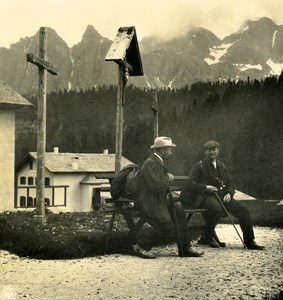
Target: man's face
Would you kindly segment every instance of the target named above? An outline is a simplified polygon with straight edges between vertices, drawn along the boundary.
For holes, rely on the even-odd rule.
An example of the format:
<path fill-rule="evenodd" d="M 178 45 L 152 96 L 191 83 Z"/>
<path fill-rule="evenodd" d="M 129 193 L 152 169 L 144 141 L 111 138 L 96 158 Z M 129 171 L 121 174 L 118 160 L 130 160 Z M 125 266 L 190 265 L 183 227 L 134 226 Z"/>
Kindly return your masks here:
<path fill-rule="evenodd" d="M 219 153 L 219 148 L 215 147 L 214 148 L 210 148 L 205 150 L 205 154 L 207 158 L 211 160 L 216 159 Z"/>
<path fill-rule="evenodd" d="M 172 148 L 170 147 L 167 147 L 163 148 L 162 158 L 165 160 L 167 160 L 172 154 Z"/>

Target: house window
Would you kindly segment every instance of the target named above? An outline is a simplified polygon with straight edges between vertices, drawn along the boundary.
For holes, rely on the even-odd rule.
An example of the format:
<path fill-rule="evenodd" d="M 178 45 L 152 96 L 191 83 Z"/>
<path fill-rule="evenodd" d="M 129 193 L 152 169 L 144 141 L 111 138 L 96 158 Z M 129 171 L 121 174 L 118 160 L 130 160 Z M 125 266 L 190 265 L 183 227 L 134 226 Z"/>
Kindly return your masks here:
<path fill-rule="evenodd" d="M 25 185 L 26 183 L 26 177 L 22 176 L 21 178 L 20 176 L 20 183 L 21 185 Z"/>
<path fill-rule="evenodd" d="M 33 161 L 30 161 L 29 164 L 29 169 L 32 170 L 33 168 Z"/>
<path fill-rule="evenodd" d="M 25 196 L 21 196 L 20 199 L 20 207 L 25 207 L 26 205 L 26 197 Z"/>
<path fill-rule="evenodd" d="M 50 178 L 49 177 L 45 177 L 45 186 L 50 186 Z"/>
<path fill-rule="evenodd" d="M 32 197 L 28 197 L 27 203 L 27 207 L 33 207 L 33 198 Z"/>
<path fill-rule="evenodd" d="M 46 206 L 50 206 L 50 199 L 49 198 L 45 198 L 45 204 Z"/>
<path fill-rule="evenodd" d="M 34 183 L 34 178 L 32 177 L 28 177 L 28 185 L 33 185 Z"/>

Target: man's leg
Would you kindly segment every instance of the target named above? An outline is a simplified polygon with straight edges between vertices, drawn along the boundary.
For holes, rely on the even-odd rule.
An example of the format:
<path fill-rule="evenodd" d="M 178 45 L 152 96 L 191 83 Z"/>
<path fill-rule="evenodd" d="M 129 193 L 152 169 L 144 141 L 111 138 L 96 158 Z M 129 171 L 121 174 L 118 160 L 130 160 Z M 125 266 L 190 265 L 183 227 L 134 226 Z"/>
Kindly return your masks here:
<path fill-rule="evenodd" d="M 201 244 L 207 244 L 213 247 L 219 247 L 219 245 L 215 240 L 213 237 L 215 233 L 215 228 L 219 220 L 223 214 L 223 210 L 221 206 L 216 198 L 212 196 L 209 196 L 201 205 L 200 207 L 206 209 L 207 211 L 203 213 L 203 217 L 205 222 L 205 227 L 204 232 L 199 242 Z"/>
<path fill-rule="evenodd" d="M 248 208 L 247 208 L 239 203 L 239 202 L 235 200 L 231 200 L 230 202 L 226 204 L 227 203 L 224 204 L 227 210 L 234 216 L 238 219 L 243 235 L 243 239 L 246 245 L 252 242 L 255 238 L 252 224 L 250 214 Z"/>
<path fill-rule="evenodd" d="M 266 247 L 258 245 L 254 240 L 255 238 L 253 228 L 249 211 L 245 206 L 241 205 L 238 201 L 232 200 L 229 203 L 225 204 L 226 209 L 234 215 L 238 220 L 243 233 L 243 237 L 245 244 L 246 245 L 248 249 L 255 250 L 262 250 Z"/>
<path fill-rule="evenodd" d="M 173 231 L 174 230 L 176 236 L 180 234 L 181 243 L 180 245 L 177 241 L 178 247 L 179 256 L 184 257 L 197 257 L 201 256 L 205 253 L 203 252 L 198 252 L 192 249 L 191 242 L 192 238 L 189 233 L 189 231 L 187 227 L 187 222 L 185 213 L 183 209 L 182 208 L 175 205 L 175 210 L 177 222 L 178 223 L 174 225 Z M 174 211 L 172 209 L 168 209 L 172 217 L 172 219 L 174 218 L 173 213 L 174 215 Z M 176 231 L 179 230 L 179 233 Z"/>

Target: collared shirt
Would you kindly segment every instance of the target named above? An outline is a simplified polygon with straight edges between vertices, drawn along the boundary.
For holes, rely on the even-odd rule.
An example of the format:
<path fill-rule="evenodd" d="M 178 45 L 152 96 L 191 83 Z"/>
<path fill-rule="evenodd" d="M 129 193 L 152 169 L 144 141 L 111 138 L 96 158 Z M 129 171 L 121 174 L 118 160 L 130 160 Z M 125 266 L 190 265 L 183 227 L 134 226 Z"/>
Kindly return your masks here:
<path fill-rule="evenodd" d="M 155 155 L 163 162 L 162 156 L 161 158 L 157 153 L 156 153 L 153 154 Z"/>

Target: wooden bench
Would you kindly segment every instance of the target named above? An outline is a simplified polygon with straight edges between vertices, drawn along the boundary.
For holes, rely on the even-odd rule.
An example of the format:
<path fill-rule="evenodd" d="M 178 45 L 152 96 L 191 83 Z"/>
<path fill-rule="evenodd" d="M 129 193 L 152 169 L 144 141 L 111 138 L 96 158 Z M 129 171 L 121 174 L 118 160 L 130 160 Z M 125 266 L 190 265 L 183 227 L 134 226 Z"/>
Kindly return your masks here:
<path fill-rule="evenodd" d="M 126 198 L 120 198 L 114 201 L 111 197 L 110 199 L 106 199 L 107 204 L 100 209 L 105 214 L 111 216 L 107 230 L 106 234 L 107 234 L 104 253 L 107 252 L 109 240 L 113 229 L 115 219 L 118 214 L 122 215 L 126 222 L 127 226 L 129 230 L 128 235 L 129 240 L 135 240 L 136 236 L 142 228 L 146 222 L 141 217 L 139 212 L 134 205 L 134 201 Z M 175 179 L 170 189 L 172 193 L 174 202 L 180 202 L 179 198 L 180 192 L 185 180 L 187 179 L 187 176 L 175 176 Z M 188 226 L 192 218 L 196 214 L 203 214 L 207 209 L 191 208 L 187 208 L 189 209 L 184 209 L 186 216 Z M 176 181 L 180 184 L 175 185 Z"/>

